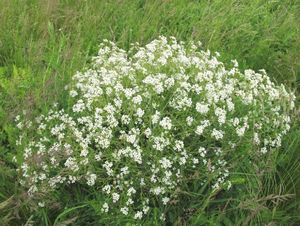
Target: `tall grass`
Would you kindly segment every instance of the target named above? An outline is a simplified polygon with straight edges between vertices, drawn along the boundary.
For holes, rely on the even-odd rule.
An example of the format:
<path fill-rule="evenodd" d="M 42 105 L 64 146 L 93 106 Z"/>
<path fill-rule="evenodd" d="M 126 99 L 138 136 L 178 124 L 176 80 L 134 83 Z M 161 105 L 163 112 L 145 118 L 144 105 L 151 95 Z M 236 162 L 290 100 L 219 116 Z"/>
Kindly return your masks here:
<path fill-rule="evenodd" d="M 85 0 L 78 1 L 72 0 L 0 0 L 0 203 L 0 218 L 4 225 L 18 225 L 39 219 L 42 225 L 52 224 L 61 225 L 75 222 L 80 225 L 93 221 L 94 213 L 92 207 L 83 205 L 85 198 L 83 192 L 74 187 L 74 198 L 61 193 L 56 194 L 68 204 L 67 209 L 57 206 L 31 216 L 26 205 L 24 194 L 15 181 L 16 175 L 11 158 L 14 153 L 16 134 L 13 118 L 25 109 L 29 118 L 41 112 L 47 112 L 52 102 L 57 102 L 62 106 L 66 106 L 67 98 L 64 88 L 76 70 L 81 70 L 98 50 L 98 44 L 104 39 L 114 40 L 121 48 L 129 49 L 130 43 L 138 41 L 143 45 L 161 34 L 167 36 L 171 35 L 181 40 L 200 40 L 204 47 L 221 53 L 221 58 L 225 63 L 236 58 L 240 63 L 241 68 L 265 69 L 274 81 L 283 83 L 298 93 L 300 77 L 300 2 L 296 0 L 269 1 L 256 0 L 248 1 L 226 0 L 207 1 L 165 0 L 132 0 L 99 1 Z M 212 225 L 222 224 L 249 225 L 267 224 L 272 225 L 299 225 L 300 158 L 299 152 L 300 148 L 299 109 L 294 116 L 294 125 L 290 133 L 286 138 L 281 153 L 272 160 L 276 162 L 276 166 L 263 173 L 243 165 L 247 181 L 241 190 L 234 191 L 226 200 L 219 200 L 211 197 L 205 210 L 196 203 L 187 203 L 185 208 L 193 211 L 192 217 L 178 208 L 177 224 Z M 243 183 L 237 179 L 237 183 Z M 154 222 L 154 218 L 148 220 Z M 71 200 L 82 200 L 76 202 Z"/>

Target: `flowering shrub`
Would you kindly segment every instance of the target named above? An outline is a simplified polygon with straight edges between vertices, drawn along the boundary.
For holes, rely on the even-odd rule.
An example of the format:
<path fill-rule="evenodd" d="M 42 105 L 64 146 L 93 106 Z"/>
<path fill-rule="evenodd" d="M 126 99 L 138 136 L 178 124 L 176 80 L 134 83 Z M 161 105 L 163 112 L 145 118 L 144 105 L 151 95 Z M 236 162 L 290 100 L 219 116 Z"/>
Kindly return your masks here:
<path fill-rule="evenodd" d="M 90 69 L 75 74 L 72 83 L 68 86 L 70 98 L 70 107 L 66 109 L 53 108 L 48 114 L 39 116 L 33 123 L 17 118 L 17 126 L 24 131 L 24 127 L 34 127 L 35 135 L 24 132 L 18 141 L 20 151 L 15 160 L 20 164 L 20 183 L 28 189 L 28 194 L 42 206 L 51 200 L 47 193 L 62 186 L 70 186 L 75 183 L 97 191 L 102 197 L 99 203 L 103 215 L 115 215 L 138 220 L 151 213 L 153 207 L 166 208 L 191 179 L 203 186 L 208 186 L 208 190 L 230 189 L 231 185 L 230 177 L 239 158 L 246 158 L 263 168 L 265 156 L 271 155 L 281 144 L 281 138 L 288 132 L 290 121 L 289 112 L 294 106 L 294 96 L 286 91 L 283 85 L 277 86 L 271 82 L 263 69 L 258 73 L 248 69 L 243 73 L 239 71 L 237 62 L 233 61 L 233 67 L 228 71 L 220 61 L 208 51 L 202 51 L 193 43 L 186 44 L 171 38 L 161 37 L 142 47 L 135 43 L 128 52 L 118 48 L 114 43 L 106 41 L 101 45 L 98 56 L 94 57 Z"/>

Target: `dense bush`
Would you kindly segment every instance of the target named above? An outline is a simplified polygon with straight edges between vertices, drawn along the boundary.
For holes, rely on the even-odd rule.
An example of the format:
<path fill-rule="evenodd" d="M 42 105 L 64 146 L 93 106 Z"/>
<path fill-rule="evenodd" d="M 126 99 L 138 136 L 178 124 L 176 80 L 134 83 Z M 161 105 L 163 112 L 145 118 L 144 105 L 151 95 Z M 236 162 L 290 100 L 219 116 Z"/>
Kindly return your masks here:
<path fill-rule="evenodd" d="M 63 187 L 70 187 L 76 184 L 93 194 L 98 193 L 92 197 L 101 207 L 100 215 L 104 220 L 107 215 L 110 223 L 115 219 L 127 221 L 143 220 L 145 216 L 152 216 L 156 208 L 167 215 L 171 205 L 178 205 L 178 195 L 183 194 L 191 182 L 199 184 L 204 194 L 210 194 L 217 190 L 227 190 L 232 188 L 231 174 L 241 158 L 246 159 L 254 166 L 264 168 L 268 156 L 272 155 L 281 144 L 282 138 L 290 128 L 290 111 L 294 106 L 294 96 L 285 90 L 284 86 L 276 86 L 262 69 L 259 73 L 249 70 L 240 73 L 236 60 L 232 61 L 233 67 L 228 69 L 214 56 L 208 51 L 201 51 L 199 44 L 178 42 L 173 38 L 161 37 L 142 47 L 135 43 L 128 52 L 118 48 L 114 43 L 106 41 L 101 45 L 98 55 L 93 58 L 90 68 L 73 76 L 73 82 L 68 86 L 70 99 L 69 107 L 64 109 L 54 106 L 48 114 L 42 115 L 32 122 L 23 120 L 21 116 L 17 117 L 18 126 L 23 132 L 18 141 L 19 152 L 15 159 L 19 165 L 20 183 L 28 189 L 28 195 L 33 203 L 37 203 L 39 207 L 32 206 L 32 208 L 42 208 L 56 201 L 49 193 Z M 162 214 L 159 219 L 164 220 L 166 215 Z"/>

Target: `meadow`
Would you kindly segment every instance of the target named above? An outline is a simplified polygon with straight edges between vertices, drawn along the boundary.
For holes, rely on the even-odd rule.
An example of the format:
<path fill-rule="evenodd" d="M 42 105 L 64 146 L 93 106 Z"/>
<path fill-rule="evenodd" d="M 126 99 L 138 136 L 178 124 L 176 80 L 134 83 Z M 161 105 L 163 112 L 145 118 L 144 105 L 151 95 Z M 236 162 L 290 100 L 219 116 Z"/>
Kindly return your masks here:
<path fill-rule="evenodd" d="M 205 197 L 204 205 L 197 202 L 198 197 L 196 193 L 199 185 L 194 185 L 196 190 L 182 196 L 179 205 L 172 207 L 172 213 L 167 218 L 167 224 L 172 225 L 300 225 L 300 124 L 299 117 L 300 65 L 300 0 L 269 1 L 259 0 L 246 1 L 228 0 L 205 1 L 169 0 L 132 0 L 100 1 L 84 0 L 80 1 L 66 0 L 0 0 L 0 190 L 0 225 L 100 225 L 104 223 L 99 220 L 100 207 L 91 203 L 88 190 L 83 187 L 62 188 L 51 194 L 60 201 L 32 212 L 32 204 L 27 198 L 25 189 L 19 185 L 17 167 L 12 160 L 16 152 L 16 143 L 19 133 L 16 127 L 15 117 L 25 112 L 27 119 L 33 119 L 41 114 L 47 114 L 55 102 L 61 108 L 68 108 L 70 103 L 68 92 L 65 88 L 71 81 L 72 76 L 90 65 L 92 56 L 97 55 L 100 43 L 105 39 L 115 42 L 117 46 L 128 51 L 131 43 L 138 42 L 143 46 L 159 36 L 173 36 L 182 41 L 201 41 L 203 49 L 220 52 L 220 59 L 226 66 L 230 66 L 232 58 L 237 60 L 241 71 L 250 68 L 256 71 L 264 68 L 275 84 L 283 84 L 296 95 L 296 106 L 293 112 L 291 129 L 284 138 L 278 154 L 272 156 L 265 170 L 254 169 L 242 162 L 237 167 L 241 174 L 233 179 L 234 183 L 233 188 L 227 192 Z M 144 220 L 143 225 L 160 225 L 158 208 L 153 216 Z M 120 221 L 119 225 L 132 225 L 135 223 Z"/>

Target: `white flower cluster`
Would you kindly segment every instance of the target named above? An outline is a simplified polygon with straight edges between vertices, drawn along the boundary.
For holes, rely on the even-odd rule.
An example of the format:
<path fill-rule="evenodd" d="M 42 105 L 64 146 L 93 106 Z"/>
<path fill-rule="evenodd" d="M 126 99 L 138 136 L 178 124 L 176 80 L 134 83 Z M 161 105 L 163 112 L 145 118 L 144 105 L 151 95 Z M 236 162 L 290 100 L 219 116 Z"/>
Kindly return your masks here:
<path fill-rule="evenodd" d="M 230 186 L 230 174 L 233 169 L 228 160 L 238 155 L 252 157 L 258 161 L 263 156 L 280 146 L 282 138 L 290 128 L 290 111 L 294 106 L 294 95 L 287 92 L 283 86 L 276 86 L 262 69 L 259 74 L 249 69 L 243 73 L 238 70 L 237 65 L 228 71 L 209 51 L 202 51 L 193 43 L 186 44 L 173 38 L 161 37 L 141 48 L 136 44 L 127 52 L 117 47 L 114 43 L 106 41 L 101 47 L 89 70 L 76 73 L 73 78 L 74 82 L 70 86 L 70 107 L 66 110 L 53 109 L 46 115 L 39 116 L 39 120 L 31 125 L 36 129 L 36 135 L 26 138 L 26 132 L 18 142 L 21 154 L 17 159 L 20 165 L 21 183 L 28 188 L 29 195 L 40 195 L 63 184 L 79 183 L 91 186 L 103 194 L 102 214 L 117 213 L 141 220 L 151 210 L 150 206 L 157 205 L 167 206 L 170 200 L 176 197 L 176 193 L 191 176 L 201 184 L 208 184 L 211 189 L 219 189 L 225 186 Z M 239 149 L 242 143 L 247 143 L 249 148 L 240 153 Z M 18 125 L 28 124 L 17 118 Z M 45 201 L 46 197 L 41 197 L 41 201 Z"/>

